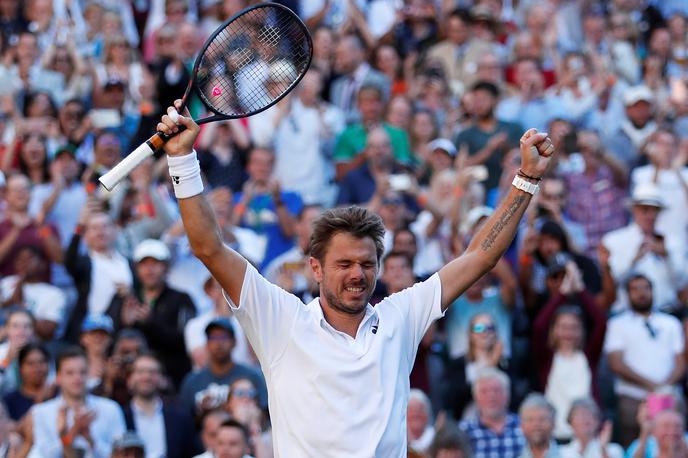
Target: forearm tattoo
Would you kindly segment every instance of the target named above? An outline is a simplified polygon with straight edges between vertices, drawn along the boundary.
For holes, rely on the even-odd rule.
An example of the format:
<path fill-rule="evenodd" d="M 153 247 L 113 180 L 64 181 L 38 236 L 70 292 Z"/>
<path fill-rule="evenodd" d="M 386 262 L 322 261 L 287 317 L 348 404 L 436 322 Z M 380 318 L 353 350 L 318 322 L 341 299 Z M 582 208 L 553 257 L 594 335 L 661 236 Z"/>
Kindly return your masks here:
<path fill-rule="evenodd" d="M 498 220 L 490 230 L 486 237 L 482 240 L 481 245 L 482 250 L 485 251 L 492 249 L 497 238 L 515 214 L 527 199 L 525 195 L 517 195 L 501 215 Z"/>

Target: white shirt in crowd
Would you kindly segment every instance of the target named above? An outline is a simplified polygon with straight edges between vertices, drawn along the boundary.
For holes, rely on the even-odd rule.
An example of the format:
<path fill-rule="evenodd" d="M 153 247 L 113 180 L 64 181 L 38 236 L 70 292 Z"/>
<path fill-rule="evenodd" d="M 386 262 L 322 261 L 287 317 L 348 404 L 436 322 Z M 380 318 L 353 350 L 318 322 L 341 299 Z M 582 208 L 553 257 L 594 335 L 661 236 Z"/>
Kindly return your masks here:
<path fill-rule="evenodd" d="M 585 450 L 581 450 L 581 444 L 576 438 L 568 444 L 561 446 L 559 450 L 562 458 L 598 458 L 602 457 L 602 448 L 599 440 L 595 439 L 586 445 Z M 619 444 L 611 443 L 606 446 L 607 458 L 624 458 L 624 450 Z"/>
<path fill-rule="evenodd" d="M 551 368 L 548 378 L 545 393 L 546 397 L 556 410 L 554 436 L 556 438 L 569 439 L 572 435 L 572 430 L 567 419 L 571 405 L 575 400 L 589 397 L 591 390 L 592 374 L 586 357 L 580 350 L 571 355 L 564 355 L 558 352 L 554 354 Z"/>
<path fill-rule="evenodd" d="M 684 234 L 688 224 L 688 195 L 684 190 L 684 186 L 678 176 L 676 171 L 663 169 L 658 172 L 656 184 L 654 180 L 656 168 L 651 164 L 635 168 L 631 174 L 631 192 L 636 186 L 647 183 L 654 183 L 659 190 L 666 206 L 658 215 L 656 226 L 663 234 Z M 680 172 L 683 178 L 683 181 L 688 183 L 688 167 L 683 167 Z"/>
<path fill-rule="evenodd" d="M 104 314 L 111 302 L 114 295 L 117 291 L 117 288 L 120 284 L 131 288 L 133 281 L 133 276 L 128 262 L 124 257 L 114 250 L 112 250 L 109 255 L 98 253 L 91 251 L 89 254 L 92 264 L 91 269 L 91 286 L 88 297 L 88 312 L 95 315 Z"/>
<path fill-rule="evenodd" d="M 185 346 L 188 354 L 191 355 L 193 351 L 206 345 L 207 339 L 205 332 L 206 327 L 212 320 L 222 316 L 212 310 L 195 317 L 188 321 L 184 329 Z M 231 316 L 229 318 L 233 327 L 235 336 L 235 345 L 232 354 L 232 360 L 237 363 L 249 366 L 255 366 L 255 362 L 251 355 L 243 330 L 235 317 Z"/>
<path fill-rule="evenodd" d="M 26 307 L 37 320 L 47 320 L 58 324 L 58 329 L 65 315 L 66 297 L 62 290 L 47 283 L 24 283 L 22 287 L 23 300 Z M 10 276 L 3 278 L 0 282 L 0 294 L 3 301 L 8 300 L 15 292 L 19 278 L 18 276 Z"/>
<path fill-rule="evenodd" d="M 145 445 L 145 458 L 158 458 L 166 456 L 167 452 L 166 435 L 165 425 L 163 413 L 163 402 L 158 398 L 157 403 L 152 415 L 148 415 L 136 406 L 134 402 L 130 403 L 134 423 L 136 432 L 143 441 Z"/>
<path fill-rule="evenodd" d="M 656 383 L 664 383 L 671 373 L 675 366 L 675 356 L 684 352 L 684 333 L 680 321 L 671 315 L 659 312 L 653 312 L 648 318 L 629 310 L 609 320 L 604 347 L 605 354 L 618 351 L 623 351 L 623 361 L 635 372 L 647 379 Z M 615 383 L 615 390 L 617 395 L 622 395 L 643 401 L 648 393 L 646 389 L 617 377 Z"/>
<path fill-rule="evenodd" d="M 685 282 L 686 257 L 685 246 L 682 238 L 676 236 L 671 232 L 665 233 L 665 247 L 668 254 L 666 258 L 661 257 L 653 253 L 647 253 L 633 265 L 633 261 L 645 237 L 638 224 L 632 223 L 627 226 L 608 233 L 602 238 L 602 243 L 610 252 L 609 263 L 613 277 L 618 282 L 617 299 L 611 309 L 616 312 L 628 309 L 628 300 L 625 288 L 625 279 L 631 271 L 641 273 L 649 278 L 653 287 L 653 306 L 660 309 L 677 304 L 677 291 Z"/>
<path fill-rule="evenodd" d="M 368 305 L 355 339 L 332 328 L 325 319 L 318 298 L 306 305 L 297 298 L 265 280 L 250 264 L 246 271 L 238 307 L 228 300 L 244 330 L 263 368 L 267 383 L 276 457 L 319 456 L 325 449 L 331 457 L 406 456 L 407 435 L 405 420 L 409 391 L 409 377 L 420 341 L 432 322 L 442 316 L 441 305 L 441 283 L 437 273 L 426 281 L 388 297 L 373 307 Z"/>

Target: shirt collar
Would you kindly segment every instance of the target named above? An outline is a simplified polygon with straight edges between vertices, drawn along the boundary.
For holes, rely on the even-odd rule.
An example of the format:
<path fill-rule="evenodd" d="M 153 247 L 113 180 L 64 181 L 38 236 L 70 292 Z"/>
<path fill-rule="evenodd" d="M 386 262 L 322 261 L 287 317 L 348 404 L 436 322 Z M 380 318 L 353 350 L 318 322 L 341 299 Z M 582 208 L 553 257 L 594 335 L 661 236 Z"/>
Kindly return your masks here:
<path fill-rule="evenodd" d="M 151 416 L 156 416 L 162 413 L 163 404 L 160 398 L 156 398 L 155 405 L 153 413 Z M 137 406 L 133 400 L 130 403 L 133 415 L 149 416 L 144 412 Z"/>
<path fill-rule="evenodd" d="M 322 328 L 334 333 L 345 335 L 345 334 L 337 330 L 330 325 L 325 318 L 320 302 L 320 298 L 318 296 L 306 306 L 311 309 L 316 315 L 319 324 Z M 369 303 L 368 303 L 365 310 L 365 314 L 357 330 L 357 336 L 359 335 L 360 331 L 373 317 L 377 318 L 378 316 L 377 310 Z"/>

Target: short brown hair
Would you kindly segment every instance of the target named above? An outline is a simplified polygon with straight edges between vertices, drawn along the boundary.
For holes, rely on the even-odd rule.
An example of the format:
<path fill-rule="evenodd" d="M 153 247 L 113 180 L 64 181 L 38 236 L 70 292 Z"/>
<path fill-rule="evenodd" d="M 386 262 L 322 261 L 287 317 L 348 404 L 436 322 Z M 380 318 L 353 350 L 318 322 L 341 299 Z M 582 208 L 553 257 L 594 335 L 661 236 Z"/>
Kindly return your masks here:
<path fill-rule="evenodd" d="M 384 251 L 383 237 L 386 232 L 381 218 L 376 214 L 358 206 L 352 206 L 326 210 L 314 223 L 313 232 L 310 239 L 309 246 L 310 255 L 322 262 L 326 253 L 330 241 L 337 233 L 346 233 L 360 239 L 371 237 L 375 244 L 378 263 Z"/>

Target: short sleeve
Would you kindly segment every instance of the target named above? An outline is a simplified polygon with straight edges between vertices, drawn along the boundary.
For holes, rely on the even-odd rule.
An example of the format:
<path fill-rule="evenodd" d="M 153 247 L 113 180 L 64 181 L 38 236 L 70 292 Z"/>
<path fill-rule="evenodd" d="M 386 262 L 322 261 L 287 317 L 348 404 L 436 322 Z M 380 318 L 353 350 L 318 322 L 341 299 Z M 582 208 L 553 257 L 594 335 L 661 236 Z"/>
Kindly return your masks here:
<path fill-rule="evenodd" d="M 305 311 L 305 305 L 298 298 L 266 280 L 253 266 L 248 263 L 240 296 L 240 303 L 236 305 L 223 293 L 235 316 L 241 325 L 247 338 L 261 363 L 262 368 L 265 372 L 284 352 L 296 318 L 300 310 Z"/>
<path fill-rule="evenodd" d="M 672 324 L 674 329 L 672 345 L 672 349 L 675 354 L 680 354 L 684 353 L 685 345 L 685 341 L 683 329 L 681 325 L 681 322 L 676 319 L 672 319 Z"/>
<path fill-rule="evenodd" d="M 617 318 L 609 321 L 609 324 L 605 340 L 604 347 L 604 353 L 611 353 L 617 351 L 623 350 L 625 346 L 623 335 L 621 331 L 622 323 L 619 323 L 619 319 Z"/>
<path fill-rule="evenodd" d="M 408 350 L 409 361 L 412 365 L 418 347 L 425 333 L 432 323 L 444 315 L 441 306 L 441 282 L 438 274 L 436 273 L 425 281 L 417 283 L 413 286 L 390 296 L 377 305 L 382 311 L 387 307 L 392 307 L 400 312 L 402 320 L 408 324 L 409 337 L 410 337 Z"/>

